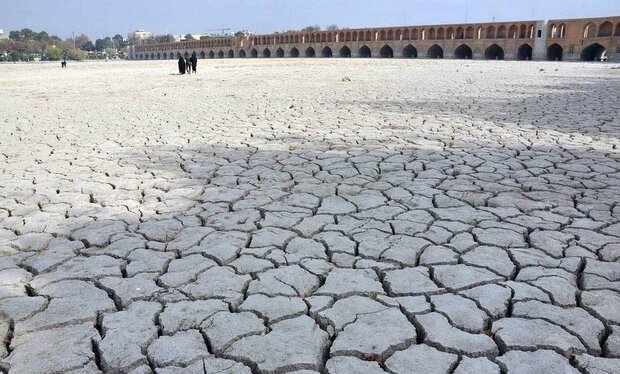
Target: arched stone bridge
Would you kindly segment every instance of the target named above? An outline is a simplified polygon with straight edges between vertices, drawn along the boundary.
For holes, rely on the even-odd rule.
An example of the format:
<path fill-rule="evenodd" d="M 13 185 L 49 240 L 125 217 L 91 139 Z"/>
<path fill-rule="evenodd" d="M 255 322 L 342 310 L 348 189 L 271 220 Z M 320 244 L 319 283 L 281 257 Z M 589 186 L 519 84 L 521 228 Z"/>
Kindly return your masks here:
<path fill-rule="evenodd" d="M 353 57 L 368 58 L 372 57 L 393 58 L 440 58 L 501 60 L 505 59 L 530 60 L 581 60 L 585 61 L 606 60 L 620 60 L 620 17 L 586 19 L 513 22 L 475 24 L 378 28 L 315 32 L 295 32 L 237 37 L 218 37 L 195 41 L 131 46 L 130 58 L 138 60 L 150 60 L 175 59 L 181 56 L 188 56 L 195 53 L 200 58 L 232 58 L 337 57 L 348 58 Z"/>

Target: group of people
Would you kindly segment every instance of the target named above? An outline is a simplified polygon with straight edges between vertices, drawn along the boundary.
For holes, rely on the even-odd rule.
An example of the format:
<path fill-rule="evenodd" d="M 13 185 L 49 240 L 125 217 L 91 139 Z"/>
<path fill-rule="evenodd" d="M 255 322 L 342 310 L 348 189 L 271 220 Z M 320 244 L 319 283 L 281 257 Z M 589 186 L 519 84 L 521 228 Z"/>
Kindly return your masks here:
<path fill-rule="evenodd" d="M 197 57 L 195 53 L 193 53 L 191 57 L 187 57 L 183 58 L 183 56 L 180 56 L 178 62 L 178 66 L 179 72 L 181 75 L 194 73 L 195 75 L 197 71 L 197 61 L 198 61 Z"/>

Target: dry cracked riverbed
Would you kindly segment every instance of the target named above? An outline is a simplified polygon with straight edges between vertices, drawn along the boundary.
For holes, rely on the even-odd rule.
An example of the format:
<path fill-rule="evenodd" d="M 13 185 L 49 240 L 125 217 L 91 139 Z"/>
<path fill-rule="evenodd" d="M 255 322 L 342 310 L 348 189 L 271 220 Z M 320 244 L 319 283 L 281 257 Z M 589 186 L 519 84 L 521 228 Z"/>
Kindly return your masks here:
<path fill-rule="evenodd" d="M 620 373 L 620 71 L 607 64 L 376 60 L 201 60 L 198 76 L 173 76 L 176 62 L 72 63 L 62 71 L 58 65 L 0 65 L 0 366 L 5 373 L 221 373 L 425 373 Z"/>

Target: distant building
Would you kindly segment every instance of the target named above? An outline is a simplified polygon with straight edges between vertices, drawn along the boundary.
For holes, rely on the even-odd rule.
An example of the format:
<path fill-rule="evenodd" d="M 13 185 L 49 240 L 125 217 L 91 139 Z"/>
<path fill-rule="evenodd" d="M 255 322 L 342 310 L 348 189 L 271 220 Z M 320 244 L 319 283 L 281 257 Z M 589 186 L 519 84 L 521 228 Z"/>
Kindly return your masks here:
<path fill-rule="evenodd" d="M 128 34 L 128 39 L 131 40 L 141 40 L 148 39 L 153 37 L 153 33 L 140 29 Z"/>
<path fill-rule="evenodd" d="M 8 36 L 4 34 L 3 29 L 0 29 L 0 40 L 6 39 L 10 39 L 9 38 Z"/>

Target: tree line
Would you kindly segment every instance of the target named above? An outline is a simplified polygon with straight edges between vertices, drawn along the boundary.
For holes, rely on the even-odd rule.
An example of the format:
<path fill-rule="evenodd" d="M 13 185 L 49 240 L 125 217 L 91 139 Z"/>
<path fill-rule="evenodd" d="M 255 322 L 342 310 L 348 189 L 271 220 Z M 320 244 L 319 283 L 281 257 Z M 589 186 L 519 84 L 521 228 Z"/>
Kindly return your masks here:
<path fill-rule="evenodd" d="M 319 25 L 311 25 L 298 30 L 296 29 L 291 29 L 282 31 L 281 33 L 307 32 L 319 32 L 323 30 L 321 26 Z M 325 29 L 325 31 L 331 31 L 346 30 L 349 28 L 341 28 L 337 25 L 335 24 L 331 24 L 333 25 L 328 25 Z"/>
<path fill-rule="evenodd" d="M 38 59 L 46 61 L 57 61 L 63 58 L 77 60 L 82 60 L 90 58 L 100 58 L 104 56 L 112 56 L 123 55 L 129 43 L 122 35 L 118 34 L 112 37 L 108 37 L 97 39 L 93 42 L 87 35 L 81 34 L 73 38 L 62 39 L 55 35 L 49 35 L 46 31 L 36 32 L 28 28 L 20 30 L 10 31 L 7 39 L 0 39 L 0 61 L 33 61 Z"/>

